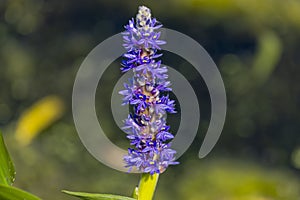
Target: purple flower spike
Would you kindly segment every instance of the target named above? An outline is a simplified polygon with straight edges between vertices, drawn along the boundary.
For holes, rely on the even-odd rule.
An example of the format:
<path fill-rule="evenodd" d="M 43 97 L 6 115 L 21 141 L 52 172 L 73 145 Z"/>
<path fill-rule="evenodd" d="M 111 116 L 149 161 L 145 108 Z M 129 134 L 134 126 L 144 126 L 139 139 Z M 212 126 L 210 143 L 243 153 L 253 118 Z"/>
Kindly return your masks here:
<path fill-rule="evenodd" d="M 156 52 L 162 48 L 159 47 L 167 42 L 159 39 L 161 34 L 157 29 L 163 26 L 158 23 L 156 19 L 151 17 L 150 9 L 144 6 L 140 6 L 136 19 L 129 20 L 129 24 L 125 26 L 126 31 L 123 34 L 124 46 L 127 50 L 123 57 L 121 72 L 126 72 L 130 70 L 134 71 L 134 77 L 129 79 L 129 83 L 124 83 L 125 89 L 119 92 L 123 97 L 123 105 L 128 104 L 133 107 L 133 111 L 124 122 L 123 130 L 127 133 L 127 137 L 133 147 L 128 149 L 128 155 L 124 156 L 125 166 L 131 170 L 135 168 L 142 172 L 151 174 L 164 172 L 169 165 L 175 165 L 179 163 L 175 161 L 176 151 L 170 148 L 171 143 L 165 143 L 175 137 L 169 131 L 170 127 L 166 125 L 166 113 L 176 113 L 175 108 L 174 100 L 169 99 L 169 95 L 163 97 L 162 92 L 166 92 L 171 91 L 170 85 L 170 81 L 167 81 L 168 76 L 166 67 L 162 65 L 160 60 L 155 60 L 163 55 Z"/>

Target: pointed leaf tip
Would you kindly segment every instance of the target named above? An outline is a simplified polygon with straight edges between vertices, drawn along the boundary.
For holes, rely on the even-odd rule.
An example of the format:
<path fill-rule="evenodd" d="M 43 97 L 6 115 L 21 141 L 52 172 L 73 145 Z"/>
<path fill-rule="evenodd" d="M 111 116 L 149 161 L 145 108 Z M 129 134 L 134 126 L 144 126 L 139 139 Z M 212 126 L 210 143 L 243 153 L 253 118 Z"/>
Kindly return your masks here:
<path fill-rule="evenodd" d="M 84 200 L 137 200 L 134 198 L 124 196 L 108 194 L 103 194 L 91 193 L 77 192 L 73 192 L 65 190 L 62 190 L 63 193 L 80 198 Z"/>

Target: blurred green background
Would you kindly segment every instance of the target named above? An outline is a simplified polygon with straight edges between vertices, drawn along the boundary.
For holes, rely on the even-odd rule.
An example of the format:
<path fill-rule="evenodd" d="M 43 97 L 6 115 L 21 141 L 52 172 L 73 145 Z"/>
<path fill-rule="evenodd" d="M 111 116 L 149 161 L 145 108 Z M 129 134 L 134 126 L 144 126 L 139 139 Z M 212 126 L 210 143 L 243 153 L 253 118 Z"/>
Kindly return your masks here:
<path fill-rule="evenodd" d="M 139 179 L 139 175 L 121 173 L 105 166 L 92 157 L 82 145 L 77 135 L 72 118 L 71 103 L 72 88 L 76 73 L 85 56 L 98 44 L 109 36 L 123 31 L 123 27 L 136 13 L 139 5 L 145 5 L 151 8 L 153 15 L 167 27 L 185 33 L 199 42 L 208 52 L 218 66 L 223 78 L 228 98 L 228 110 L 225 126 L 220 139 L 213 151 L 203 160 L 198 159 L 197 154 L 208 126 L 210 117 L 210 99 L 205 83 L 189 63 L 168 52 L 164 52 L 163 63 L 173 67 L 185 75 L 197 93 L 201 110 L 201 120 L 197 137 L 190 148 L 179 160 L 182 164 L 169 168 L 160 178 L 155 199 L 222 200 L 295 200 L 300 198 L 300 139 L 299 135 L 300 131 L 300 75 L 300 0 L 169 0 L 159 1 L 121 0 L 53 1 L 39 0 L 0 0 L 0 127 L 3 131 L 6 142 L 16 166 L 16 186 L 33 193 L 46 200 L 59 199 L 75 199 L 60 193 L 62 189 L 91 192 L 116 193 L 129 196 Z M 119 68 L 120 58 L 110 66 L 101 80 L 106 86 L 97 90 L 96 106 L 99 120 L 109 138 L 121 147 L 126 148 L 128 143 L 123 132 L 118 128 L 113 120 L 110 109 L 110 97 L 114 84 L 121 75 Z M 174 134 L 178 127 L 180 113 L 168 117 Z"/>

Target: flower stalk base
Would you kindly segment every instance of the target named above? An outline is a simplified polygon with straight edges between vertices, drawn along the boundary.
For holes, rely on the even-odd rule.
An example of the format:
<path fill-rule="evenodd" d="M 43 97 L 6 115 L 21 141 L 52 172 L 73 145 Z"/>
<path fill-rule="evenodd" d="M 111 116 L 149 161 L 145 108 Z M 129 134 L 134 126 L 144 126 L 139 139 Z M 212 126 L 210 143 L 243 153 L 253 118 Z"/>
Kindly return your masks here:
<path fill-rule="evenodd" d="M 141 178 L 140 181 L 137 193 L 137 199 L 140 200 L 152 200 L 156 187 L 158 181 L 159 175 L 160 174 L 156 173 L 152 175 L 148 173 L 143 173 Z"/>

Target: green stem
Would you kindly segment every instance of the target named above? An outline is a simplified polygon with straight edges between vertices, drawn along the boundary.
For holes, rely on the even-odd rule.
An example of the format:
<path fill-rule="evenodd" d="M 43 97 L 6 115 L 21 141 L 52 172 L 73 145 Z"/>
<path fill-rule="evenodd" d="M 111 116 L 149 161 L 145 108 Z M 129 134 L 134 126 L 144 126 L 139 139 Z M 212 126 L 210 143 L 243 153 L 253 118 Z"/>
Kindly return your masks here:
<path fill-rule="evenodd" d="M 157 182 L 158 182 L 159 174 L 155 173 L 154 175 L 150 175 L 149 173 L 143 173 L 139 184 L 138 193 L 138 200 L 152 200 L 156 188 Z"/>

